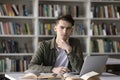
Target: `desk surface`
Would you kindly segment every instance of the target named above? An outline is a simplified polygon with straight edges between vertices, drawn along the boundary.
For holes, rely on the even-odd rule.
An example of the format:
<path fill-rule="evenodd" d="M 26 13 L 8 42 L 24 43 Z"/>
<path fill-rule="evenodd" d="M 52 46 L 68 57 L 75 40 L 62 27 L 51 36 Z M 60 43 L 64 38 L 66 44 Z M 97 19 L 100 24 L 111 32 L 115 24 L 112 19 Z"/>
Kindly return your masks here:
<path fill-rule="evenodd" d="M 100 77 L 101 80 L 120 80 L 120 76 L 115 75 L 107 73 L 103 73 Z M 25 74 L 23 73 L 17 72 L 19 73 L 8 73 L 7 72 L 6 77 L 10 78 L 10 80 L 21 80 L 21 77 Z M 34 79 L 34 80 L 38 80 L 36 79 Z M 30 79 L 29 78 L 29 80 L 30 80 Z M 32 79 L 32 80 L 33 80 L 33 79 Z"/>
<path fill-rule="evenodd" d="M 103 73 L 100 77 L 101 80 L 120 80 L 120 76 L 115 75 L 108 73 Z"/>

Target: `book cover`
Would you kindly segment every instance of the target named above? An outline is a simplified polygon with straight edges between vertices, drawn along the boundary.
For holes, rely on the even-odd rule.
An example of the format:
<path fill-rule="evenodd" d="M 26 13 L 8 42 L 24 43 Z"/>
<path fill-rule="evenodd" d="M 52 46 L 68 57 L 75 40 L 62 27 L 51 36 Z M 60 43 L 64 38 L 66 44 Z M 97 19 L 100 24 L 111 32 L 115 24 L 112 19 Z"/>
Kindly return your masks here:
<path fill-rule="evenodd" d="M 3 36 L 5 34 L 4 29 L 3 22 L 0 22 L 0 32 Z"/>
<path fill-rule="evenodd" d="M 1 3 L 0 5 L 0 16 L 4 16 L 4 12 L 3 11 Z"/>
<path fill-rule="evenodd" d="M 23 14 L 24 16 L 28 16 L 28 10 L 26 5 L 23 5 Z"/>
<path fill-rule="evenodd" d="M 29 23 L 25 23 L 25 30 L 27 35 L 30 35 L 31 34 L 30 30 L 30 26 Z"/>
<path fill-rule="evenodd" d="M 12 3 L 12 8 L 15 15 L 17 16 L 21 15 L 20 14 L 18 10 L 17 5 L 13 4 Z"/>

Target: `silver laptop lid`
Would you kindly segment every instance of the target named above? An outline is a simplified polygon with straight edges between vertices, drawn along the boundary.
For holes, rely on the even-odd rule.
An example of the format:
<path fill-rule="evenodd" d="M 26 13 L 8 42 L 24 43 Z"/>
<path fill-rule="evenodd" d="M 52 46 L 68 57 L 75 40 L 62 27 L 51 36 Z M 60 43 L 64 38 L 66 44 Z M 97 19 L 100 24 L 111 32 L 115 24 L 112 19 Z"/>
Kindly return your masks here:
<path fill-rule="evenodd" d="M 82 75 L 91 71 L 94 71 L 100 74 L 104 71 L 104 68 L 108 58 L 108 56 L 86 56 L 86 57 L 83 64 L 80 74 L 81 77 Z"/>

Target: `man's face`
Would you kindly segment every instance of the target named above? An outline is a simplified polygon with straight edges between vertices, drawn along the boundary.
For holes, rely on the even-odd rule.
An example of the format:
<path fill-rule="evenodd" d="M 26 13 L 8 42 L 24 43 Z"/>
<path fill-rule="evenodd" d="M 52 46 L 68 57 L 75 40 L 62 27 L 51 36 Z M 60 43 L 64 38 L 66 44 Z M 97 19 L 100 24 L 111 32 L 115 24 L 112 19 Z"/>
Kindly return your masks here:
<path fill-rule="evenodd" d="M 57 38 L 62 39 L 66 41 L 68 38 L 69 40 L 69 38 L 72 33 L 73 28 L 72 30 L 72 24 L 68 22 L 63 20 L 59 20 L 59 21 L 54 28 L 55 33 L 56 31 L 57 37 Z"/>

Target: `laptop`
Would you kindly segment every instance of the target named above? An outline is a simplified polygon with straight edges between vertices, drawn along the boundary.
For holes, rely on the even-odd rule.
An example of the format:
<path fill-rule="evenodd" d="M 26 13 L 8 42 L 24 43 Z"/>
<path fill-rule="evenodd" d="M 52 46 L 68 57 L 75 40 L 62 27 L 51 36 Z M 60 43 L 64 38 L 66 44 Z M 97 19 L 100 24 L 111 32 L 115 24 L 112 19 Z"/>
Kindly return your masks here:
<path fill-rule="evenodd" d="M 101 74 L 104 70 L 108 57 L 109 56 L 103 56 L 99 55 L 101 56 L 86 56 L 81 70 L 80 75 L 81 76 L 91 71 L 94 71 L 100 74 L 101 76 Z"/>

